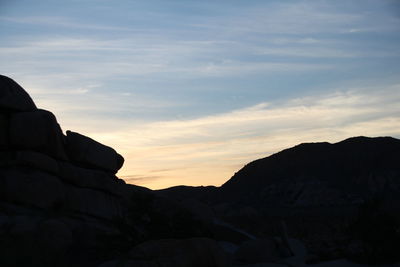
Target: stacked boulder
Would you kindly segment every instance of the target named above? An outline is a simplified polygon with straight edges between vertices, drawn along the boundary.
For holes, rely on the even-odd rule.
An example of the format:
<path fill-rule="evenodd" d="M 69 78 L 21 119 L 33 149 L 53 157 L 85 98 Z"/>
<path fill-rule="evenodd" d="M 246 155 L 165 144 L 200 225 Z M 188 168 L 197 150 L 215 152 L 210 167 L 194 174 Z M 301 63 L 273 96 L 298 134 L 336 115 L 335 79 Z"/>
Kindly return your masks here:
<path fill-rule="evenodd" d="M 0 144 L 2 161 L 1 180 L 1 198 L 10 202 L 33 205 L 39 208 L 49 208 L 59 205 L 74 212 L 106 219 L 111 219 L 122 216 L 119 198 L 124 196 L 122 182 L 114 175 L 122 166 L 124 159 L 113 149 L 78 133 L 69 131 L 64 135 L 54 115 L 49 111 L 38 109 L 28 94 L 18 84 L 8 77 L 0 76 L 0 126 Z"/>
<path fill-rule="evenodd" d="M 37 108 L 34 102 L 24 89 L 8 77 L 0 76 L 0 266 L 17 266 L 33 261 L 32 257 L 37 257 L 35 262 L 43 267 L 51 259 L 50 255 L 64 259 L 61 254 L 70 253 L 78 247 L 90 247 L 90 242 L 95 243 L 95 239 L 118 235 L 118 229 L 115 225 L 125 220 L 130 201 L 135 191 L 114 175 L 122 167 L 124 160 L 115 150 L 81 134 L 69 131 L 64 135 L 55 117 L 51 112 Z M 10 256 L 17 251 L 18 255 Z M 85 254 L 84 259 L 91 257 Z M 41 247 L 43 251 L 36 251 Z"/>

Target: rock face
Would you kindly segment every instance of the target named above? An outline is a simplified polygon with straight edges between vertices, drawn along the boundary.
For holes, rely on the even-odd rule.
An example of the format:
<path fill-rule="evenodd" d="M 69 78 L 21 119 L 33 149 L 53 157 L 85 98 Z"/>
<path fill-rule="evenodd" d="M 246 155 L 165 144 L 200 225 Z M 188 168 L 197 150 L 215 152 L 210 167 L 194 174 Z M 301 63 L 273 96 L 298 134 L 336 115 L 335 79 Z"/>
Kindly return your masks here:
<path fill-rule="evenodd" d="M 73 161 L 83 164 L 85 164 L 91 167 L 102 169 L 115 173 L 121 168 L 124 162 L 123 157 L 119 154 L 112 148 L 104 145 L 90 138 L 80 134 L 71 131 L 67 131 L 66 144 L 67 150 L 70 157 Z"/>
<path fill-rule="evenodd" d="M 68 159 L 65 153 L 65 138 L 59 125 L 56 120 L 55 116 L 51 112 L 43 110 L 36 110 L 31 112 L 23 112 L 13 113 L 10 115 L 9 126 L 9 135 L 11 147 L 18 149 L 27 149 L 41 152 L 57 159 L 64 160 L 64 161 Z"/>
<path fill-rule="evenodd" d="M 76 133 L 72 134 L 79 137 L 77 141 L 64 135 L 54 115 L 49 111 L 38 109 L 26 91 L 13 80 L 4 76 L 0 77 L 0 216 L 3 220 L 0 229 L 0 266 L 19 266 L 25 264 L 43 266 L 55 263 L 59 257 L 60 262 L 68 262 L 65 257 L 76 245 L 77 240 L 91 232 L 94 236 L 85 240 L 95 243 L 94 238 L 100 238 L 110 232 L 118 233 L 117 222 L 120 226 L 130 207 L 130 200 L 134 199 L 124 182 L 113 175 L 122 167 L 123 158 L 112 149 L 93 140 Z M 87 245 L 82 251 L 95 249 L 96 245 Z M 45 251 L 52 251 L 51 256 L 45 255 Z M 44 251 L 36 251 L 39 247 Z"/>
<path fill-rule="evenodd" d="M 122 167 L 123 158 L 112 149 L 80 134 L 71 132 L 65 137 L 54 115 L 49 111 L 37 109 L 30 97 L 19 85 L 9 78 L 1 76 L 1 99 L 0 106 L 2 111 L 1 118 L 1 142 L 2 168 L 0 172 L 3 193 L 0 197 L 5 201 L 47 209 L 59 206 L 77 213 L 109 219 L 122 217 L 122 205 L 120 199 L 124 197 L 123 182 L 113 175 Z M 96 186 L 96 180 L 98 184 L 108 184 L 108 186 Z"/>
<path fill-rule="evenodd" d="M 280 256 L 274 240 L 262 239 L 256 240 L 250 240 L 245 242 L 241 245 L 237 251 L 235 256 L 237 261 L 241 263 L 245 263 L 250 264 L 248 263 L 269 262 L 274 262 L 279 260 Z"/>
<path fill-rule="evenodd" d="M 153 240 L 145 242 L 135 247 L 130 251 L 127 259 L 110 261 L 98 266 L 101 267 L 115 267 L 119 266 L 134 267 L 140 266 L 143 267 L 155 267 L 159 266 L 168 267 L 184 267 L 188 266 L 199 267 L 225 267 L 230 266 L 228 257 L 215 240 L 204 238 L 192 238 L 188 239 L 171 239 Z"/>
<path fill-rule="evenodd" d="M 5 76 L 0 75 L 0 85 L 1 89 L 0 94 L 0 109 L 8 110 L 21 111 L 32 111 L 36 109 L 36 107 L 33 101 L 23 88 L 19 85 L 13 80 Z"/>
<path fill-rule="evenodd" d="M 0 114 L 0 149 L 6 149 L 8 144 L 8 122 L 9 124 L 8 118 L 6 115 L 2 114 Z"/>
<path fill-rule="evenodd" d="M 145 242 L 133 248 L 129 253 L 130 257 L 136 261 L 144 261 L 155 266 L 162 266 L 181 267 L 190 266 L 197 267 L 208 266 L 223 267 L 228 265 L 228 258 L 215 240 L 204 238 L 192 238 L 190 239 L 177 240 L 175 239 L 168 239 Z M 137 266 L 133 264 L 132 266 Z"/>

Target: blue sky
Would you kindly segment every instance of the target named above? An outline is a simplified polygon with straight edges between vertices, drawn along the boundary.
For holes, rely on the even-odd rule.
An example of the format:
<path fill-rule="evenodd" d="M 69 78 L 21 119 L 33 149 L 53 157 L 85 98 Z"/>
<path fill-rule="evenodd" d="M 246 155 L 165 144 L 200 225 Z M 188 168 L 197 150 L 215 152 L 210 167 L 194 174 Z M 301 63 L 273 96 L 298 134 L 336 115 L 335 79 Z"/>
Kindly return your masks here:
<path fill-rule="evenodd" d="M 319 1 L 135 1 L 84 0 L 72 1 L 18 0 L 1 0 L 0 5 L 0 72 L 13 78 L 29 92 L 39 107 L 53 111 L 64 130 L 73 130 L 90 136 L 117 149 L 127 160 L 119 175 L 128 182 L 158 188 L 180 184 L 197 185 L 222 184 L 246 163 L 301 142 L 324 141 L 335 142 L 347 137 L 360 135 L 375 136 L 388 135 L 400 138 L 400 2 L 395 0 Z"/>

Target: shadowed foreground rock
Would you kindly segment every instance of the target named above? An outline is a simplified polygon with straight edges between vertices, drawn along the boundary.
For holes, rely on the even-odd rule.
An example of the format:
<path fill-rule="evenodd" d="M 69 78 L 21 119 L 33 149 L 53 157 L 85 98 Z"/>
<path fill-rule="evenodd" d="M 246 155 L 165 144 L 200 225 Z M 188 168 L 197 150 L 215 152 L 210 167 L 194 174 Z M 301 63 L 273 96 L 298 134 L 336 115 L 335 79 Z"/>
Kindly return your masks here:
<path fill-rule="evenodd" d="M 210 266 L 221 267 L 228 266 L 228 257 L 215 240 L 205 238 L 179 239 L 167 239 L 145 242 L 133 248 L 129 253 L 129 259 L 109 261 L 99 267 L 106 267 L 121 266 L 132 267 L 141 266 L 145 267 L 160 266 L 183 267 L 190 266 L 195 267 Z"/>
<path fill-rule="evenodd" d="M 92 139 L 83 135 L 71 131 L 67 131 L 66 141 L 66 145 L 69 156 L 71 160 L 81 164 L 86 164 L 92 167 L 115 173 L 123 166 L 124 160 L 122 156 L 120 155 L 112 148 L 99 143 Z"/>
<path fill-rule="evenodd" d="M 31 98 L 23 88 L 13 80 L 5 76 L 0 75 L 0 108 L 5 110 L 5 111 L 9 110 L 20 111 L 31 111 L 36 110 L 36 106 Z"/>

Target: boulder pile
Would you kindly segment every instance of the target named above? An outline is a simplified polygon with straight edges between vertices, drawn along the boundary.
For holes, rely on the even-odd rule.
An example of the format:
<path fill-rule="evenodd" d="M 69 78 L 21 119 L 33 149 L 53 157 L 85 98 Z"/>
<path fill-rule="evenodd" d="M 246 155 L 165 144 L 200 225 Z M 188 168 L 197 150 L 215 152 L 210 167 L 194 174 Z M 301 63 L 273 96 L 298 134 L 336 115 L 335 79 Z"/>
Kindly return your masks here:
<path fill-rule="evenodd" d="M 44 266 L 50 255 L 64 259 L 65 253 L 72 253 L 71 248 L 94 247 L 86 241 L 94 242 L 92 235 L 96 237 L 114 236 L 118 234 L 114 223 L 125 219 L 134 190 L 114 175 L 123 166 L 124 158 L 113 149 L 81 134 L 69 131 L 64 135 L 55 117 L 51 112 L 37 108 L 34 102 L 24 89 L 8 77 L 0 76 L 0 237 L 0 255 L 3 262 L 0 266 L 15 266 L 34 260 Z M 39 248 L 46 248 L 47 251 L 40 251 Z M 18 251 L 19 255 L 9 256 Z"/>
<path fill-rule="evenodd" d="M 122 167 L 124 160 L 115 150 L 83 135 L 70 131 L 65 136 L 54 115 L 49 111 L 38 109 L 28 94 L 13 80 L 4 76 L 0 76 L 0 140 L 1 170 L 0 191 L 2 200 L 24 205 L 31 205 L 39 209 L 48 209 L 58 206 L 71 211 L 105 219 L 111 219 L 122 216 L 122 208 L 119 199 L 124 198 L 124 182 L 116 177 L 115 173 Z"/>

